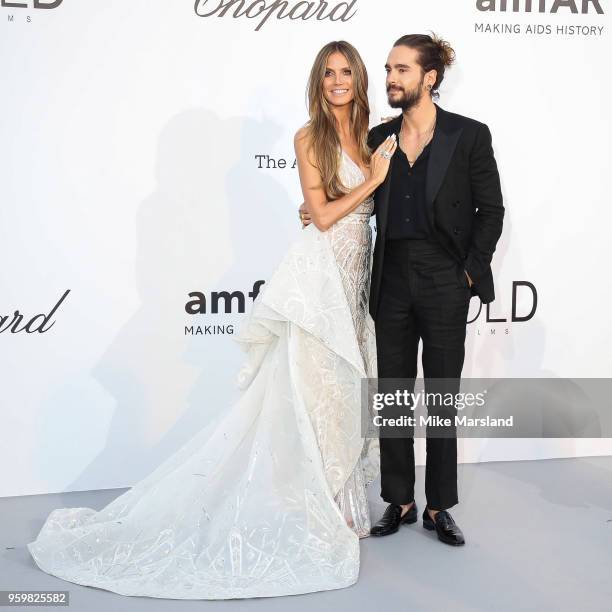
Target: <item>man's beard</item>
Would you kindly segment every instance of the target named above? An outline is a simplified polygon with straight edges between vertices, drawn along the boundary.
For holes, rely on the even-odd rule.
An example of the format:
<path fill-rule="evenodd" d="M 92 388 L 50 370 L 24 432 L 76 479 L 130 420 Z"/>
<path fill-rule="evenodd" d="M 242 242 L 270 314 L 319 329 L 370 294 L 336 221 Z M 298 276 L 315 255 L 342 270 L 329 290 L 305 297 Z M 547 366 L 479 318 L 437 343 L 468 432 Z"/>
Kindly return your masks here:
<path fill-rule="evenodd" d="M 401 108 L 404 112 L 409 110 L 416 106 L 421 101 L 423 94 L 423 86 L 424 80 L 423 77 L 416 88 L 407 92 L 403 92 L 403 96 L 392 98 L 388 97 L 388 103 L 391 108 Z M 388 89 L 386 93 L 390 93 Z"/>

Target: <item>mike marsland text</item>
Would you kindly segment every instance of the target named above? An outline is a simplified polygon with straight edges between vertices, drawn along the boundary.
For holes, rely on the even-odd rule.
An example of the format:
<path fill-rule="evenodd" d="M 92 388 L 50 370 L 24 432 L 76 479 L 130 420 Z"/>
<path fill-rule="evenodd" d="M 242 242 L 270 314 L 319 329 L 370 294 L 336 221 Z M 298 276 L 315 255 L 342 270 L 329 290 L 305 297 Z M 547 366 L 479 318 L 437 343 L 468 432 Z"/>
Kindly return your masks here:
<path fill-rule="evenodd" d="M 490 416 L 474 418 L 467 417 L 466 415 L 456 415 L 452 418 L 435 415 L 403 415 L 399 417 L 387 417 L 377 414 L 372 418 L 373 424 L 377 427 L 413 427 L 417 426 L 424 427 L 501 427 L 513 427 L 513 416 L 505 418 L 495 418 Z"/>

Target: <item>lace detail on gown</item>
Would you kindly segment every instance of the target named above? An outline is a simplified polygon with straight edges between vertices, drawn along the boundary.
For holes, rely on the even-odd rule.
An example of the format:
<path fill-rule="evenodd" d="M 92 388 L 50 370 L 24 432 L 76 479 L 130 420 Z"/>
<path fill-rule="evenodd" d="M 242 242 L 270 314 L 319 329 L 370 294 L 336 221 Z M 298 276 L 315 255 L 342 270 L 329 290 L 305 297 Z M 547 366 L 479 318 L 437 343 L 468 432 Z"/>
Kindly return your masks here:
<path fill-rule="evenodd" d="M 286 595 L 342 588 L 355 583 L 359 573 L 359 539 L 370 523 L 364 484 L 378 475 L 378 441 L 361 439 L 360 390 L 362 377 L 377 375 L 374 327 L 367 306 L 371 250 L 369 220 L 372 203 L 369 199 L 325 233 L 311 225 L 299 234 L 262 290 L 235 338 L 247 355 L 238 375 L 241 397 L 214 422 L 204 428 L 152 472 L 101 510 L 86 508 L 59 508 L 50 513 L 35 540 L 26 546 L 41 570 L 71 582 L 109 590 L 120 594 L 181 599 L 222 599 Z M 364 179 L 358 168 L 343 155 L 340 174 L 349 187 Z"/>
<path fill-rule="evenodd" d="M 352 212 L 332 226 L 329 231 L 332 245 L 354 324 L 356 337 L 368 377 L 376 377 L 372 353 L 371 332 L 367 327 L 369 315 L 368 302 L 369 298 L 372 245 L 371 227 L 369 223 L 374 204 L 371 196 Z M 368 537 L 371 525 L 366 490 L 366 480 L 364 476 L 364 466 L 360 457 L 347 481 L 335 498 L 345 518 L 359 537 Z M 343 149 L 341 155 L 340 178 L 345 187 L 352 189 L 359 185 L 364 179 L 364 174 Z M 366 455 L 370 450 L 367 446 L 372 442 L 366 441 Z"/>

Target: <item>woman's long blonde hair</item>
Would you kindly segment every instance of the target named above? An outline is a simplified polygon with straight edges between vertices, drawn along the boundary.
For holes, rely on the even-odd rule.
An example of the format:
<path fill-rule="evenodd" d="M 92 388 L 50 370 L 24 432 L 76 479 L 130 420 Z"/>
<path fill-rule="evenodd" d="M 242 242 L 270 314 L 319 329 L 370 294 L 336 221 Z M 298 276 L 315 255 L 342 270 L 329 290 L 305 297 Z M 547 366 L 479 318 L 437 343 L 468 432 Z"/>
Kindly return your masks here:
<path fill-rule="evenodd" d="M 323 86 L 328 58 L 333 52 L 339 52 L 346 58 L 351 70 L 354 96 L 350 121 L 350 130 L 358 146 L 360 161 L 368 167 L 370 160 L 370 150 L 367 144 L 367 138 L 369 122 L 369 105 L 367 96 L 368 82 L 367 70 L 358 52 L 350 43 L 341 40 L 328 43 L 318 52 L 310 73 L 307 88 L 308 105 L 310 118 L 306 125 L 309 138 L 309 150 L 321 175 L 324 189 L 328 198 L 335 199 L 345 194 L 347 190 L 343 185 L 338 174 L 340 159 L 339 155 L 340 141 L 337 131 L 336 119 L 328 102 L 324 97 Z"/>

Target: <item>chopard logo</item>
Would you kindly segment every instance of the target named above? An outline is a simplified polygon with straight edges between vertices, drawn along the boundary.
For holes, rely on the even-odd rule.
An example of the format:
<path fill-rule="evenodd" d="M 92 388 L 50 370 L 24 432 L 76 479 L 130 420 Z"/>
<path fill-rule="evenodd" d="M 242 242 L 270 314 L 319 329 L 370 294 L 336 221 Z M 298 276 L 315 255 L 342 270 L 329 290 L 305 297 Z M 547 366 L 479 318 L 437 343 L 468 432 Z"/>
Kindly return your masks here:
<path fill-rule="evenodd" d="M 259 31 L 273 15 L 277 20 L 284 19 L 305 21 L 313 19 L 319 21 L 325 20 L 347 22 L 357 13 L 355 6 L 358 0 L 353 0 L 349 2 L 332 2 L 324 0 L 314 1 L 264 0 L 195 0 L 194 11 L 198 17 L 223 17 L 228 16 L 237 19 L 242 17 L 258 20 L 255 31 Z"/>
<path fill-rule="evenodd" d="M 568 9 L 571 13 L 576 14 L 580 12 L 583 14 L 589 13 L 592 7 L 598 15 L 604 13 L 599 0 L 555 0 L 551 2 L 550 0 L 477 0 L 476 5 L 477 9 L 481 11 L 522 12 L 556 13 L 561 9 Z"/>
<path fill-rule="evenodd" d="M 18 333 L 23 331 L 26 333 L 46 333 L 49 329 L 55 325 L 55 321 L 51 321 L 53 316 L 71 291 L 68 288 L 48 313 L 40 313 L 33 316 L 28 320 L 25 315 L 21 314 L 19 310 L 15 310 L 11 319 L 9 315 L 0 315 L 0 334 L 7 330 L 11 333 Z"/>

